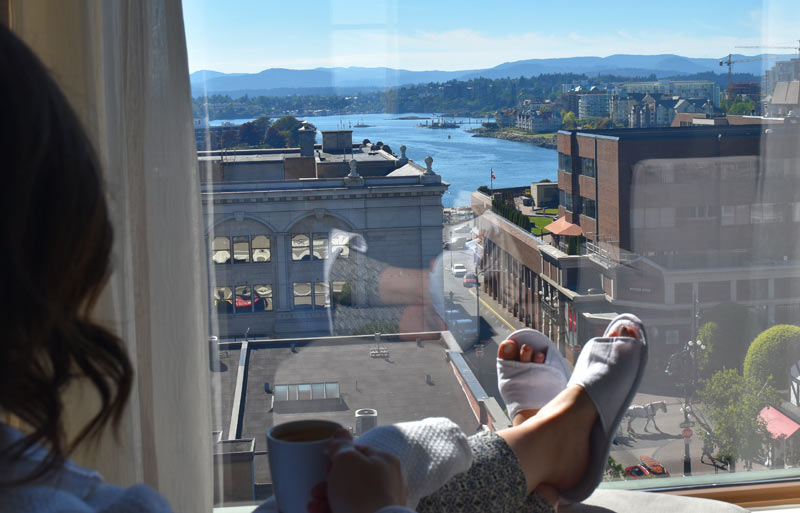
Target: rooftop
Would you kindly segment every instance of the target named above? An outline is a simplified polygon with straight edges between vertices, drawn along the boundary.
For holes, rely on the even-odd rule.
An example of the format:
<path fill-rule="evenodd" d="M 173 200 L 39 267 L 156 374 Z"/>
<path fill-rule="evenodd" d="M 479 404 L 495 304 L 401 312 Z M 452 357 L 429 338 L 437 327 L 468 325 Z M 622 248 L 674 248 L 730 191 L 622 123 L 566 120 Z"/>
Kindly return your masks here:
<path fill-rule="evenodd" d="M 250 342 L 243 401 L 244 405 L 239 439 L 255 439 L 255 483 L 271 482 L 267 463 L 265 433 L 271 425 L 308 418 L 333 420 L 347 427 L 355 427 L 355 410 L 372 407 L 378 411 L 378 424 L 383 425 L 432 417 L 449 417 L 468 434 L 475 432 L 480 425 L 451 365 L 446 359 L 447 348 L 441 340 L 425 340 L 419 345 L 414 341 L 389 340 L 380 342 L 389 351 L 386 358 L 371 357 L 370 350 L 376 346 L 372 337 L 329 337 L 295 342 L 295 353 L 289 341 Z M 338 383 L 341 403 L 336 405 L 310 401 L 305 411 L 303 405 L 294 406 L 291 413 L 277 413 L 272 410 L 273 395 L 265 393 L 264 382 L 269 382 L 272 392 L 276 385 L 327 383 Z M 223 386 L 218 387 L 222 418 L 230 415 L 233 401 L 236 366 L 233 362 L 228 365 L 228 378 L 223 372 Z M 215 429 L 226 430 L 229 419 L 215 419 Z M 231 438 L 226 431 L 222 439 Z M 233 359 L 231 350 L 227 359 Z"/>

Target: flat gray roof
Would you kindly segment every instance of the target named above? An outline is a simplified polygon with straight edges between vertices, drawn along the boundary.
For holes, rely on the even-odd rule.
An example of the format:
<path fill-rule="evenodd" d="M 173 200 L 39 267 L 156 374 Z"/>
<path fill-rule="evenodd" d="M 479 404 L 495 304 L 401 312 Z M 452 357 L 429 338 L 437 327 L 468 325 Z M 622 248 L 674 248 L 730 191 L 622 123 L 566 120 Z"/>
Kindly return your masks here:
<path fill-rule="evenodd" d="M 378 410 L 378 424 L 383 425 L 434 417 L 446 417 L 458 424 L 465 433 L 472 434 L 478 429 L 479 423 L 472 411 L 450 363 L 446 361 L 446 348 L 440 341 L 424 341 L 421 348 L 415 341 L 382 343 L 389 351 L 389 358 L 372 358 L 369 353 L 375 342 L 362 339 L 341 339 L 313 341 L 298 347 L 294 354 L 287 343 L 278 347 L 260 348 L 251 346 L 247 377 L 245 405 L 241 438 L 255 438 L 256 483 L 271 482 L 267 462 L 265 432 L 272 425 L 300 419 L 329 419 L 348 427 L 355 427 L 354 412 L 362 408 L 372 408 Z M 264 393 L 265 380 L 273 387 L 277 384 L 290 384 L 338 382 L 343 402 L 340 410 L 302 413 L 274 413 L 270 411 L 272 395 Z M 426 375 L 431 375 L 431 384 L 427 384 Z M 225 388 L 226 392 L 233 394 L 233 388 Z M 222 403 L 232 404 L 231 399 Z"/>

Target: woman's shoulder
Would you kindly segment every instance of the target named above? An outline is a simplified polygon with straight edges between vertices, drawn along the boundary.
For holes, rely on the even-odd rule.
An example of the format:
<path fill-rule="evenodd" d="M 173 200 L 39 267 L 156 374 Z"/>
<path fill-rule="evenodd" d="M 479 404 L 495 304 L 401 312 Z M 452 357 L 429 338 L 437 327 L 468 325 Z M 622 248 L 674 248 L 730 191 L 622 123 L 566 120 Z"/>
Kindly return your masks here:
<path fill-rule="evenodd" d="M 0 491 L 0 513 L 103 513 L 107 512 L 122 513 L 171 513 L 171 509 L 165 499 L 153 489 L 145 485 L 137 485 L 127 488 L 104 484 L 97 487 L 89 497 L 80 497 L 68 490 L 47 486 L 39 485 L 12 487 Z"/>

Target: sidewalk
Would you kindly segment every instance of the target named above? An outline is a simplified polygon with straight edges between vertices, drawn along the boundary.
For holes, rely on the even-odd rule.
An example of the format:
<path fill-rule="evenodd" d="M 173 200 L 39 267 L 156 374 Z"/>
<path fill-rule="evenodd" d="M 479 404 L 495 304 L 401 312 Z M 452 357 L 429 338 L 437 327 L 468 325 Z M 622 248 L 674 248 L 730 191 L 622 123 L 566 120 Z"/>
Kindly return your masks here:
<path fill-rule="evenodd" d="M 487 309 L 496 316 L 508 327 L 513 331 L 520 329 L 525 328 L 524 324 L 518 320 L 509 312 L 490 296 L 481 292 L 480 296 L 481 306 L 482 309 L 486 308 Z M 475 294 L 474 289 L 470 289 L 469 292 L 474 298 Z"/>

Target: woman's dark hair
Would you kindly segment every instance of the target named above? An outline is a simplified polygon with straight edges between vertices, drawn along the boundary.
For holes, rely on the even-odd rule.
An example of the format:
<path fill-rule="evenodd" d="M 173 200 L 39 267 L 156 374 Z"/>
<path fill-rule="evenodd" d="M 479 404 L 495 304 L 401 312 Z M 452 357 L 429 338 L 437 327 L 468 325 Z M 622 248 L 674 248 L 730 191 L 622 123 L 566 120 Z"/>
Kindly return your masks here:
<path fill-rule="evenodd" d="M 27 435 L 18 442 L 0 450 L 0 462 L 14 462 L 33 445 L 40 444 L 49 450 L 48 456 L 29 474 L 11 482 L 0 477 L 0 487 L 37 480 L 60 467 L 71 450 L 85 439 L 96 437 L 109 422 L 117 426 L 130 393 L 133 371 L 121 340 L 89 318 L 108 276 L 113 234 L 108 215 L 100 166 L 95 152 L 75 113 L 38 58 L 14 35 L 0 23 L 0 154 L 0 206 L 0 289 L 5 297 L 0 312 L 0 329 L 4 331 L 0 344 L 0 409 L 24 422 Z M 76 379 L 87 379 L 100 396 L 101 407 L 69 444 L 64 433 L 62 392 Z"/>

